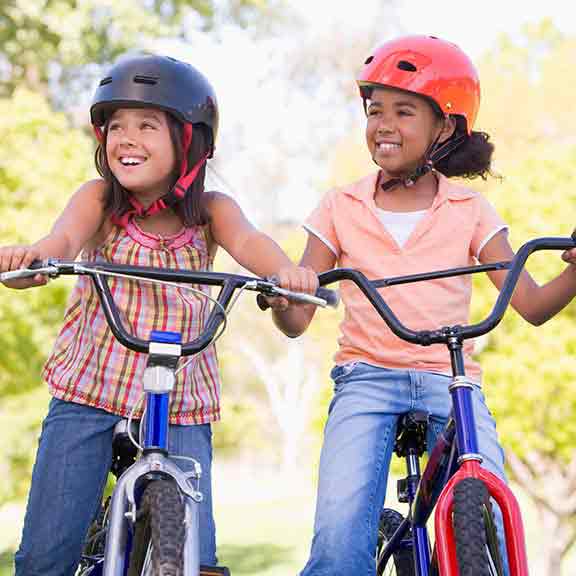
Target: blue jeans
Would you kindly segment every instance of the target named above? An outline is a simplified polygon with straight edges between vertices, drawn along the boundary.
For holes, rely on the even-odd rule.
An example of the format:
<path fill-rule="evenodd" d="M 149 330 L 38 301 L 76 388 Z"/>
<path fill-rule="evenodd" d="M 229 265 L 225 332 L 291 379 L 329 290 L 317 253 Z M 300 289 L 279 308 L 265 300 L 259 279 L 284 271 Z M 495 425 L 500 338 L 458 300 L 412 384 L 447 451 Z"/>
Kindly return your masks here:
<path fill-rule="evenodd" d="M 52 398 L 43 425 L 33 472 L 21 543 L 15 557 L 16 576 L 73 576 L 79 562 L 85 536 L 92 521 L 97 514 L 111 463 L 113 430 L 120 417 L 99 409 Z M 212 453 L 210 424 L 185 426 L 171 426 L 169 433 L 169 449 L 171 453 L 192 457 L 198 460 L 202 467 L 201 490 L 205 498 L 200 505 L 200 558 L 202 563 L 216 565 L 215 530 L 212 509 L 211 484 L 211 469 Z M 177 460 L 178 465 L 185 470 L 191 467 L 185 460 Z"/>
<path fill-rule="evenodd" d="M 359 362 L 335 367 L 330 375 L 334 381 L 334 396 L 331 402 L 320 460 L 318 494 L 311 554 L 301 576 L 375 576 L 375 555 L 379 517 L 385 498 L 388 473 L 395 440 L 396 424 L 399 416 L 411 410 L 427 411 L 430 415 L 427 443 L 430 449 L 446 423 L 452 407 L 448 387 L 451 380 L 448 376 L 426 372 L 389 370 Z M 504 454 L 498 442 L 495 423 L 486 405 L 480 387 L 475 387 L 473 394 L 480 452 L 484 458 L 483 466 L 504 479 Z M 502 535 L 502 519 L 497 514 L 497 522 Z"/>

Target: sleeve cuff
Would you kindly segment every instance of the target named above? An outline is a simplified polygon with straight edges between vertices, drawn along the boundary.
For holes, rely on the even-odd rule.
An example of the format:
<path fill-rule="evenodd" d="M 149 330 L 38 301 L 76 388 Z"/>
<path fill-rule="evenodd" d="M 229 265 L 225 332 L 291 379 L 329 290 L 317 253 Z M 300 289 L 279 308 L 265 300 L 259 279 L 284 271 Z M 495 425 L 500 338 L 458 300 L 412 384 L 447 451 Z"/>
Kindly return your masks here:
<path fill-rule="evenodd" d="M 339 253 L 333 245 L 321 234 L 308 224 L 304 224 L 303 226 L 305 230 L 316 237 L 325 244 L 336 257 L 337 258 L 339 257 Z"/>
<path fill-rule="evenodd" d="M 487 243 L 497 234 L 503 230 L 509 231 L 509 225 L 500 225 L 488 234 L 480 244 L 476 253 L 475 256 L 476 259 L 479 260 L 479 255 Z"/>

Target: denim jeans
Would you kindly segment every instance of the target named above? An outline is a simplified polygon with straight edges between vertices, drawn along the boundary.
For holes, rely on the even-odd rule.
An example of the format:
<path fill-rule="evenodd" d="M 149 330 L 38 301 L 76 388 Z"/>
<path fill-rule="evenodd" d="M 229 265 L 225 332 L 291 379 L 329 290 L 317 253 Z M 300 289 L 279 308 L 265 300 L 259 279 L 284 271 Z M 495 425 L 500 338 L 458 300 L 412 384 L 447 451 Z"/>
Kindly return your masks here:
<path fill-rule="evenodd" d="M 111 463 L 113 430 L 120 417 L 99 409 L 52 398 L 42 428 L 37 455 L 33 471 L 21 543 L 15 556 L 16 576 L 73 576 L 79 562 L 86 532 L 97 513 Z M 205 498 L 200 505 L 200 558 L 202 563 L 215 566 L 215 530 L 212 512 L 211 483 L 211 469 L 212 453 L 210 425 L 169 426 L 169 449 L 171 453 L 192 457 L 198 460 L 202 467 L 201 490 Z M 185 470 L 191 467 L 185 460 L 177 460 L 178 465 Z"/>
<path fill-rule="evenodd" d="M 389 467 L 395 441 L 396 422 L 399 416 L 411 410 L 427 411 L 430 415 L 427 443 L 430 449 L 445 425 L 451 410 L 451 400 L 448 389 L 451 378 L 444 375 L 426 372 L 389 370 L 359 362 L 335 367 L 330 375 L 334 381 L 334 394 L 330 407 L 320 459 L 318 493 L 313 538 L 310 557 L 300 576 L 375 576 L 375 554 L 380 511 L 384 503 Z M 479 451 L 484 457 L 483 465 L 504 480 L 504 454 L 498 442 L 495 423 L 486 405 L 480 386 L 473 390 L 473 403 L 478 432 Z M 497 513 L 497 524 L 502 535 L 502 517 Z"/>

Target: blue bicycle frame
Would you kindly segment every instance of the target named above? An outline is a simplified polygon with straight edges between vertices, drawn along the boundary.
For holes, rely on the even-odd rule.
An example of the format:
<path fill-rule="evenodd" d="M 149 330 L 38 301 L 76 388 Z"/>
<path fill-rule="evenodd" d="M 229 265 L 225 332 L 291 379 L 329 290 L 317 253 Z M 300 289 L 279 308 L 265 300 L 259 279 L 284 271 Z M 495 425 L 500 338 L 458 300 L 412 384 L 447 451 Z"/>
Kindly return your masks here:
<path fill-rule="evenodd" d="M 144 383 L 146 408 L 144 422 L 144 432 L 143 451 L 152 450 L 167 451 L 169 406 L 169 391 L 147 391 L 151 390 L 163 390 L 162 386 L 146 377 Z M 173 358 L 177 360 L 180 356 L 181 334 L 173 332 L 152 331 L 150 338 L 150 354 L 147 369 L 168 370 L 163 379 L 170 378 L 171 362 Z M 164 354 L 155 354 L 155 350 L 164 351 Z M 168 383 L 163 386 L 168 386 L 173 387 Z M 158 376 L 157 381 L 162 380 Z"/>
<path fill-rule="evenodd" d="M 429 576 L 431 567 L 430 542 L 426 524 L 449 480 L 461 464 L 472 461 L 480 463 L 482 458 L 478 450 L 476 427 L 471 394 L 473 383 L 466 378 L 464 371 L 461 344 L 454 343 L 451 347 L 452 364 L 454 373 L 453 380 L 449 388 L 452 397 L 453 409 L 452 416 L 435 444 L 424 472 L 421 476 L 417 456 L 408 456 L 407 471 L 408 477 L 414 480 L 408 484 L 407 498 L 410 509 L 410 516 L 405 519 L 382 552 L 379 561 L 384 567 L 394 552 L 401 546 L 412 547 L 417 576 Z M 405 536 L 411 527 L 411 542 L 405 542 Z"/>
<path fill-rule="evenodd" d="M 143 419 L 144 433 L 142 456 L 119 479 L 115 487 L 110 506 L 110 514 L 103 572 L 103 576 L 124 576 L 129 559 L 133 531 L 142 488 L 146 482 L 158 479 L 169 479 L 177 483 L 182 494 L 186 496 L 185 501 L 186 510 L 185 521 L 187 525 L 184 552 L 184 576 L 197 576 L 199 572 L 199 516 L 196 504 L 203 498 L 198 490 L 191 487 L 189 479 L 199 482 L 201 472 L 198 462 L 193 472 L 185 473 L 170 459 L 168 453 L 169 397 L 175 382 L 175 372 L 181 351 L 180 333 L 154 331 L 150 336 L 148 363 L 144 374 L 145 414 Z"/>
<path fill-rule="evenodd" d="M 321 286 L 344 280 L 352 281 L 366 297 L 392 332 L 405 341 L 424 346 L 443 344 L 449 348 L 453 377 L 450 389 L 453 406 L 452 416 L 440 440 L 434 448 L 415 494 L 410 496 L 410 514 L 391 537 L 382 555 L 381 565 L 385 565 L 394 551 L 406 545 L 405 534 L 412 527 L 412 543 L 415 564 L 418 576 L 430 576 L 430 546 L 425 524 L 433 510 L 435 514 L 435 550 L 438 569 L 441 576 L 454 576 L 458 574 L 452 519 L 454 485 L 466 478 L 475 478 L 482 481 L 502 512 L 507 555 L 511 576 L 527 576 L 528 570 L 523 527 L 519 506 L 514 496 L 505 483 L 480 465 L 482 460 L 478 452 L 476 424 L 472 407 L 472 382 L 465 376 L 462 346 L 466 339 L 479 337 L 496 327 L 503 317 L 527 258 L 537 250 L 567 250 L 576 246 L 576 231 L 571 238 L 537 238 L 522 245 L 511 262 L 499 262 L 370 281 L 358 270 L 342 268 L 330 270 L 319 275 Z M 503 286 L 490 314 L 478 324 L 447 326 L 438 329 L 415 331 L 403 325 L 384 300 L 377 289 L 388 286 L 495 270 L 508 270 Z M 417 459 L 409 460 L 409 469 L 418 474 Z"/>

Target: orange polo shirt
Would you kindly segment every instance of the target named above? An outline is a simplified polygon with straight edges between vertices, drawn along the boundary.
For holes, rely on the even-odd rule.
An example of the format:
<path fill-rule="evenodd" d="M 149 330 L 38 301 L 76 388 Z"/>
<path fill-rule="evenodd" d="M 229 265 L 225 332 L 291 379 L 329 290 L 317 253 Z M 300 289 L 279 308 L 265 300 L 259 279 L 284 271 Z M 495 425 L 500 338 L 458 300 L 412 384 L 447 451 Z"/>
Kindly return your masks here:
<path fill-rule="evenodd" d="M 377 172 L 347 186 L 329 191 L 304 224 L 308 232 L 318 237 L 337 257 L 337 266 L 361 270 L 370 280 L 431 271 L 474 264 L 484 245 L 498 232 L 507 227 L 490 203 L 479 192 L 453 183 L 439 173 L 438 191 L 432 205 L 413 230 L 403 247 L 399 247 L 378 217 L 374 197 L 377 176 Z M 358 288 L 350 281 L 342 281 L 340 288 L 346 316 L 340 326 L 339 348 L 334 358 L 337 364 L 361 361 L 374 365 L 395 369 L 414 369 L 452 374 L 448 349 L 440 343 L 425 347 L 403 341 L 393 334 Z M 432 330 L 444 326 L 468 323 L 471 295 L 471 276 L 461 276 L 382 288 L 380 293 L 402 323 L 412 330 Z M 471 357 L 473 342 L 469 340 L 464 343 L 466 374 L 479 380 L 481 376 L 480 366 Z"/>

